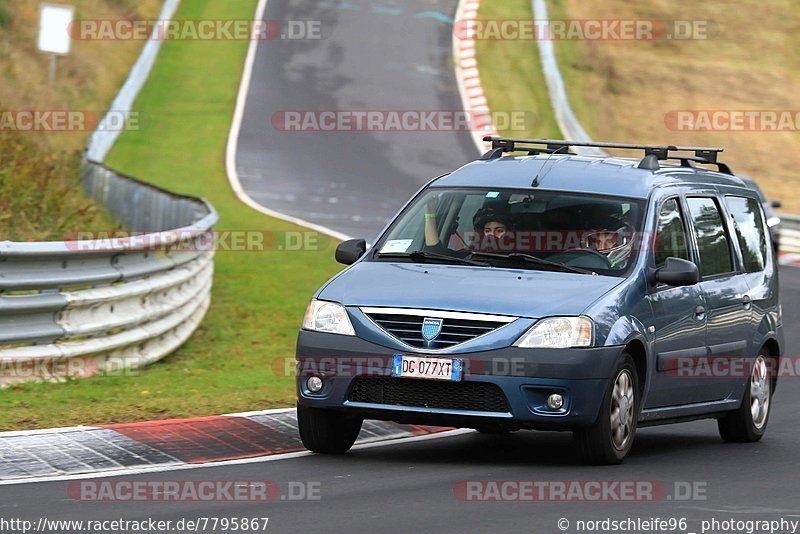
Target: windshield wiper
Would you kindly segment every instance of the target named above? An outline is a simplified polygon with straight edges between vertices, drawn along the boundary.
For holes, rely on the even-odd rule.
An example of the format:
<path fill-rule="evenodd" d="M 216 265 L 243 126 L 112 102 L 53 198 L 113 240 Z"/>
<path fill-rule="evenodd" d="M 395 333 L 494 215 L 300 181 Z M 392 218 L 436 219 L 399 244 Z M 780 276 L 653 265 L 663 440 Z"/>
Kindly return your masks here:
<path fill-rule="evenodd" d="M 490 263 L 431 252 L 417 251 L 409 253 L 400 253 L 396 252 L 386 253 L 378 253 L 376 256 L 380 258 L 408 258 L 413 261 L 422 262 L 433 260 L 434 261 L 443 261 L 474 266 L 489 267 Z"/>
<path fill-rule="evenodd" d="M 592 275 L 597 276 L 597 273 L 593 271 L 543 259 L 529 254 L 521 253 L 513 253 L 505 254 L 485 252 L 473 252 L 472 255 L 476 256 L 505 259 L 519 260 L 531 263 L 558 268 L 563 270 L 580 274 Z"/>

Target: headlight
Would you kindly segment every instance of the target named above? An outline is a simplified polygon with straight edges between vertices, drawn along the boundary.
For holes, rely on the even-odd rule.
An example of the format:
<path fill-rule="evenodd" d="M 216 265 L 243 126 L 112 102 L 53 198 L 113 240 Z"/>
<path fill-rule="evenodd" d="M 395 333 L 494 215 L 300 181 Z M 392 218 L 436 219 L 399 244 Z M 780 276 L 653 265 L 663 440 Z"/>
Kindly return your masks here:
<path fill-rule="evenodd" d="M 594 325 L 591 319 L 584 317 L 553 317 L 540 320 L 515 342 L 514 346 L 522 348 L 563 348 L 592 347 L 594 339 Z"/>
<path fill-rule="evenodd" d="M 771 228 L 776 226 L 780 224 L 781 223 L 781 219 L 780 218 L 776 216 L 772 216 L 767 219 L 767 225 Z"/>
<path fill-rule="evenodd" d="M 302 326 L 303 329 L 323 332 L 354 336 L 355 333 L 344 306 L 336 303 L 316 300 L 312 299 L 307 308 Z"/>

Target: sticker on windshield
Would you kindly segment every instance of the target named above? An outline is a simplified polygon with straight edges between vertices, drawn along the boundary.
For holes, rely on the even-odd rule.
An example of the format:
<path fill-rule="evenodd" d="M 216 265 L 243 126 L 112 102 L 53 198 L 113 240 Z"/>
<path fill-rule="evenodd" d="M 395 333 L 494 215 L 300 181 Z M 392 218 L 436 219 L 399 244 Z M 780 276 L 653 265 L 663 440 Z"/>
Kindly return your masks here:
<path fill-rule="evenodd" d="M 491 191 L 486 193 L 485 198 L 489 198 L 494 199 L 499 197 L 500 193 L 500 192 L 495 191 Z"/>
<path fill-rule="evenodd" d="M 407 250 L 413 242 L 413 239 L 401 239 L 397 240 L 391 240 L 387 241 L 381 249 L 379 253 L 403 253 L 407 251 Z"/>

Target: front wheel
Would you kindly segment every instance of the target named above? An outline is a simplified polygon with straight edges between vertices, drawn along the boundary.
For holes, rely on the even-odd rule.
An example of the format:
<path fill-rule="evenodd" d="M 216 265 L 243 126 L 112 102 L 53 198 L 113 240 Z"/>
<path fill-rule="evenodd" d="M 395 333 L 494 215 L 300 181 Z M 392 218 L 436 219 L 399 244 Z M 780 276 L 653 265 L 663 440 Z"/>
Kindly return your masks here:
<path fill-rule="evenodd" d="M 754 442 L 760 440 L 765 433 L 770 411 L 772 391 L 772 380 L 767 359 L 764 355 L 759 355 L 753 365 L 749 382 L 740 408 L 718 419 L 718 429 L 723 440 L 730 442 Z"/>
<path fill-rule="evenodd" d="M 297 405 L 298 428 L 302 443 L 308 449 L 314 452 L 332 454 L 343 454 L 351 448 L 359 434 L 363 420 L 349 417 L 344 414 L 335 411 L 318 409 Z"/>
<path fill-rule="evenodd" d="M 623 353 L 605 393 L 597 421 L 592 426 L 573 432 L 581 459 L 586 463 L 596 465 L 608 465 L 621 463 L 632 447 L 637 424 L 639 404 L 639 392 L 638 377 L 632 357 L 628 353 Z"/>

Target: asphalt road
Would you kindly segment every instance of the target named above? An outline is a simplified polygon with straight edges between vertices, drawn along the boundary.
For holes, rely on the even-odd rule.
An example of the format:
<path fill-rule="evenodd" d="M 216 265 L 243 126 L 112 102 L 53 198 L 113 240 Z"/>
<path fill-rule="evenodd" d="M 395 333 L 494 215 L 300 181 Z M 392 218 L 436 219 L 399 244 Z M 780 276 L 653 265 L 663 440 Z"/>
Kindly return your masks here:
<path fill-rule="evenodd" d="M 37 482 L 0 487 L 0 526 L 3 520 L 171 520 L 213 518 L 269 517 L 266 532 L 506 532 L 556 533 L 562 517 L 570 522 L 565 532 L 577 532 L 576 521 L 635 518 L 688 518 L 688 529 L 679 532 L 699 532 L 700 520 L 799 519 L 797 446 L 800 436 L 795 414 L 800 413 L 800 378 L 784 378 L 778 387 L 766 437 L 757 444 L 724 444 L 712 420 L 639 430 L 632 453 L 620 467 L 586 467 L 577 462 L 570 434 L 521 432 L 500 436 L 469 434 L 355 450 L 343 457 L 309 456 L 265 462 L 98 479 L 107 481 L 274 480 L 288 497 L 288 485 L 318 491 L 318 498 L 269 502 L 81 502 L 72 497 L 76 482 Z M 272 115 L 284 109 L 460 109 L 450 62 L 450 27 L 439 14 L 452 15 L 456 1 L 405 0 L 401 2 L 337 1 L 293 2 L 270 0 L 265 18 L 321 20 L 325 39 L 318 41 L 268 41 L 259 45 L 237 156 L 237 168 L 246 191 L 262 205 L 353 235 L 371 238 L 409 195 L 428 179 L 472 159 L 476 153 L 468 135 L 451 133 L 290 133 L 272 128 Z M 458 498 L 460 484 L 469 480 L 546 481 L 652 481 L 674 498 L 645 502 L 466 502 Z M 786 268 L 781 276 L 787 344 L 790 352 L 800 343 L 800 270 Z M 689 500 L 676 500 L 675 483 L 700 489 Z"/>
<path fill-rule="evenodd" d="M 452 170 L 479 156 L 468 132 L 350 131 L 283 131 L 283 112 L 430 110 L 454 111 L 463 109 L 454 77 L 451 24 L 457 0 L 405 0 L 401 1 L 327 0 L 308 2 L 269 0 L 264 18 L 279 21 L 319 21 L 320 40 L 275 40 L 259 42 L 237 147 L 236 168 L 243 187 L 254 200 L 266 207 L 356 237 L 372 239 L 415 191 L 434 177 Z"/>
<path fill-rule="evenodd" d="M 514 530 L 537 533 L 556 533 L 558 519 L 567 518 L 572 526 L 565 532 L 574 532 L 577 520 L 688 517 L 688 532 L 699 532 L 700 520 L 800 519 L 797 491 L 800 432 L 796 414 L 800 412 L 800 378 L 783 378 L 773 399 L 773 408 L 766 437 L 756 444 L 725 444 L 718 436 L 715 421 L 709 420 L 640 430 L 631 454 L 621 466 L 589 467 L 578 464 L 569 433 L 520 432 L 496 437 L 477 433 L 356 450 L 342 457 L 309 455 L 303 457 L 243 465 L 212 467 L 97 480 L 175 480 L 276 481 L 286 499 L 266 503 L 226 502 L 207 503 L 187 502 L 78 502 L 68 495 L 71 482 L 43 482 L 0 487 L 0 518 L 100 520 L 105 519 L 155 519 L 176 521 L 204 517 L 269 517 L 267 532 L 502 532 Z M 456 497 L 459 482 L 467 480 L 591 481 L 595 480 L 652 481 L 674 498 L 645 502 L 466 502 Z M 782 293 L 789 355 L 800 342 L 800 335 L 794 326 L 800 323 L 800 269 L 788 268 L 782 272 Z M 320 499 L 295 501 L 288 498 L 290 483 L 300 483 Z M 698 499 L 681 500 L 674 483 L 699 489 Z"/>

